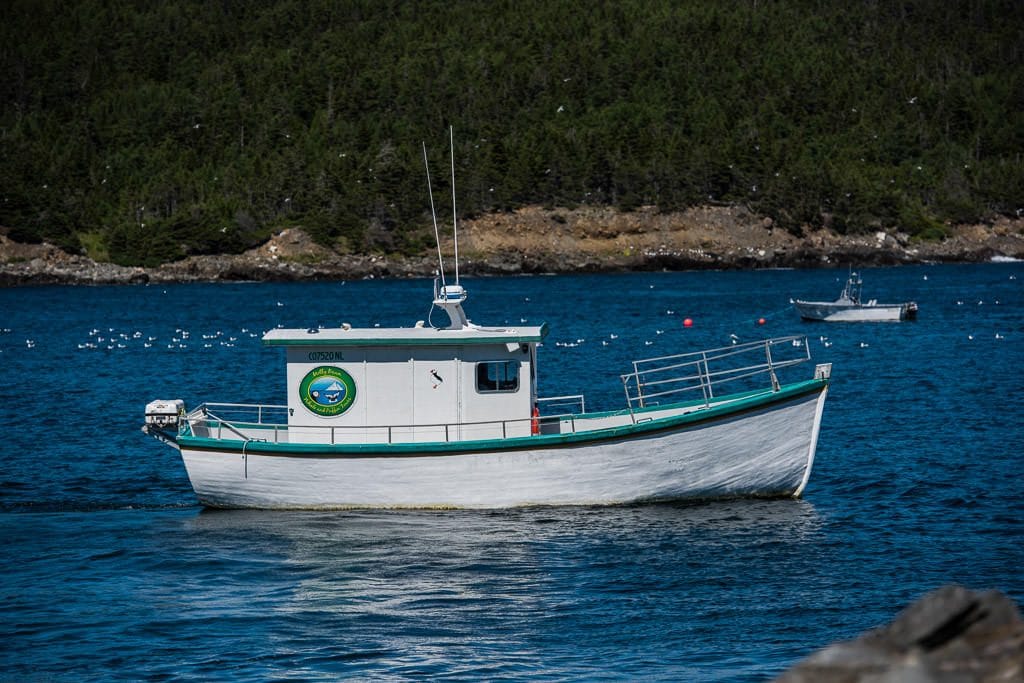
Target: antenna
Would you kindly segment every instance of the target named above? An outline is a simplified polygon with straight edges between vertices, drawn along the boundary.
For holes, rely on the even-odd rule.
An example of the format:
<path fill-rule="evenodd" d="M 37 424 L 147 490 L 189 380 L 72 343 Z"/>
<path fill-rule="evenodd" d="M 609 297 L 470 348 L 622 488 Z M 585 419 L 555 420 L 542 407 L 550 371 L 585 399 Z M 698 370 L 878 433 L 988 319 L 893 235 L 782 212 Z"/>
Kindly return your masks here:
<path fill-rule="evenodd" d="M 429 174 L 429 168 L 425 143 L 423 143 L 424 161 L 427 171 L 428 190 L 430 194 L 431 207 L 438 250 L 439 265 L 441 266 L 441 286 L 438 290 L 438 280 L 434 279 L 434 297 L 433 306 L 437 306 L 445 310 L 449 318 L 450 323 L 448 327 L 439 329 L 457 330 L 477 327 L 469 322 L 462 307 L 462 303 L 466 300 L 467 294 L 459 283 L 457 225 L 455 203 L 454 141 L 453 129 L 450 125 L 452 176 L 453 225 L 453 233 L 455 248 L 455 284 L 447 285 L 444 280 L 443 265 L 441 261 L 441 248 Z"/>
<path fill-rule="evenodd" d="M 458 243 L 457 232 L 457 215 L 455 201 L 455 178 L 454 155 L 454 149 L 453 126 L 450 126 L 451 162 L 452 184 L 453 229 L 454 245 L 455 271 L 455 284 L 459 285 Z"/>
<path fill-rule="evenodd" d="M 424 159 L 431 207 L 433 224 L 435 232 L 435 238 L 439 262 L 439 271 L 443 287 L 445 285 L 444 272 L 442 256 L 435 208 L 432 194 L 432 190 L 429 173 L 429 167 L 425 142 L 422 142 Z M 456 247 L 456 260 L 457 258 L 457 245 Z"/>

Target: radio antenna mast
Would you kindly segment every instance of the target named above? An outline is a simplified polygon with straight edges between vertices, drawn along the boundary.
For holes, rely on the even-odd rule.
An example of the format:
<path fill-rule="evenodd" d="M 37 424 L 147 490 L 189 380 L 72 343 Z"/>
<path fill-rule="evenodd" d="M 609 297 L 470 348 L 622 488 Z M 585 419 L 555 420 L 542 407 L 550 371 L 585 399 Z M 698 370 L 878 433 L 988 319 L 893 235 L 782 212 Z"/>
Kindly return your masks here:
<path fill-rule="evenodd" d="M 427 168 L 428 190 L 430 194 L 431 207 L 438 249 L 441 287 L 438 289 L 438 279 L 434 279 L 434 298 L 433 305 L 441 308 L 447 313 L 450 323 L 446 329 L 455 330 L 476 327 L 469 322 L 462 307 L 462 303 L 467 299 L 467 293 L 459 283 L 457 229 L 455 205 L 454 143 L 453 130 L 450 125 L 450 134 L 452 146 L 452 187 L 453 209 L 453 233 L 455 248 L 455 284 L 449 285 L 445 284 L 438 227 L 432 194 L 425 143 L 423 143 L 424 161 Z"/>
<path fill-rule="evenodd" d="M 429 166 L 425 142 L 422 142 L 425 167 L 428 186 L 428 192 L 430 200 L 433 224 L 435 232 L 435 238 L 439 263 L 439 270 L 442 286 L 445 285 L 444 271 L 443 264 L 438 227 L 429 173 Z"/>
<path fill-rule="evenodd" d="M 453 231 L 455 267 L 455 284 L 459 285 L 458 237 L 457 236 L 457 215 L 455 201 L 455 178 L 454 155 L 454 148 L 453 125 L 450 126 L 451 162 L 452 184 Z"/>

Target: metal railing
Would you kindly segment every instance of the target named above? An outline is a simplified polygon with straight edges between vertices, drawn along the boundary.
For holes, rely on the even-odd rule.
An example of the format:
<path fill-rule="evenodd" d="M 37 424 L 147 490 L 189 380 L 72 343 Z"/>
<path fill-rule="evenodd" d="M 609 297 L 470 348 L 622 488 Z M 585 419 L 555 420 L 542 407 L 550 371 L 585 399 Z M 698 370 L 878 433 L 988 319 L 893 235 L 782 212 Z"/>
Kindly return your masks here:
<path fill-rule="evenodd" d="M 713 401 L 717 388 L 731 382 L 730 389 L 757 388 L 751 378 L 766 375 L 773 391 L 780 389 L 776 371 L 811 360 L 806 336 L 789 336 L 682 354 L 633 361 L 633 372 L 620 376 L 629 410 L 685 400 L 689 392 L 699 392 L 706 407 Z"/>
<path fill-rule="evenodd" d="M 576 414 L 583 414 L 586 412 L 584 395 L 573 395 L 539 398 L 536 403 L 549 409 L 566 409 L 569 413 Z"/>
<path fill-rule="evenodd" d="M 352 443 L 416 443 L 424 440 L 449 442 L 529 436 L 537 425 L 558 425 L 558 433 L 576 433 L 577 419 L 584 417 L 585 408 L 583 395 L 537 399 L 539 403 L 561 405 L 567 402 L 579 403 L 580 411 L 546 414 L 539 418 L 534 417 L 470 422 L 393 425 L 288 425 L 289 407 L 279 405 L 216 403 L 204 403 L 191 410 L 179 424 L 179 433 L 189 433 L 219 440 L 227 439 L 276 443 L 300 441 L 288 437 L 289 433 L 313 437 L 311 442 L 335 444 Z"/>
<path fill-rule="evenodd" d="M 189 417 L 199 415 L 215 420 L 221 420 L 229 422 L 236 419 L 240 419 L 257 425 L 274 424 L 275 420 L 266 418 L 276 418 L 277 422 L 287 422 L 289 407 L 284 405 L 273 405 L 238 403 L 203 403 L 189 413 Z"/>

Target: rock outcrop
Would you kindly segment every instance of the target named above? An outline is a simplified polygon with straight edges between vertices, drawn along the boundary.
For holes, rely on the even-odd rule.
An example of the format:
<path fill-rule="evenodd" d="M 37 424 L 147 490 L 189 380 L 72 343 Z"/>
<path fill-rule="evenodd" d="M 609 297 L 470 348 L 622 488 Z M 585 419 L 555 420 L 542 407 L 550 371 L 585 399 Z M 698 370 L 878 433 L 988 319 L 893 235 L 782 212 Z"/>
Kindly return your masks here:
<path fill-rule="evenodd" d="M 888 625 L 868 632 L 855 640 L 831 645 L 800 662 L 777 679 L 777 683 L 985 683 L 1024 681 L 1024 623 L 1014 602 L 998 591 L 977 592 L 958 586 L 946 586 L 927 595 L 903 611 Z"/>
<path fill-rule="evenodd" d="M 705 206 L 667 214 L 649 207 L 625 214 L 609 208 L 550 209 L 529 207 L 506 213 L 489 214 L 460 222 L 460 269 L 463 274 L 477 275 L 644 270 L 735 269 L 890 265 L 929 262 L 978 262 L 1000 257 L 1024 259 L 1024 220 L 1002 218 L 990 224 L 949 227 L 950 237 L 940 242 L 914 242 L 906 234 L 892 231 L 846 236 L 824 228 L 798 237 L 773 225 L 771 220 L 735 206 Z M 0 286 L 28 284 L 92 284 L 234 280 L 263 280 L 360 279 L 375 277 L 430 277 L 437 268 L 433 251 L 415 256 L 339 253 L 315 243 L 301 228 L 282 230 L 265 243 L 242 254 L 194 256 L 154 268 L 124 267 L 66 253 L 54 246 L 18 244 L 0 234 Z M 441 244 L 445 254 L 452 254 L 452 244 Z"/>

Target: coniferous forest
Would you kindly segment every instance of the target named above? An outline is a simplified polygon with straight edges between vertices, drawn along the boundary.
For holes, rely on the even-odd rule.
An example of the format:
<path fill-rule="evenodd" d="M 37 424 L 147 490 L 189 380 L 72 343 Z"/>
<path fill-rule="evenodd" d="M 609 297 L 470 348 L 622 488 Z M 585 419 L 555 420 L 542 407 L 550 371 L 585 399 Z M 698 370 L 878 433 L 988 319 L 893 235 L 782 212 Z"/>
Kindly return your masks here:
<path fill-rule="evenodd" d="M 127 265 L 153 265 L 192 254 L 240 252 L 285 226 L 301 226 L 317 240 L 340 250 L 412 252 L 430 243 L 430 215 L 421 142 L 426 142 L 439 210 L 450 206 L 449 124 L 454 128 L 459 214 L 470 215 L 534 204 L 551 206 L 610 205 L 625 210 L 648 204 L 669 212 L 709 202 L 743 204 L 795 232 L 827 224 L 845 233 L 895 226 L 924 240 L 943 236 L 944 224 L 1017 213 L 1024 204 L 1024 7 L 1020 0 L 776 0 L 623 0 L 589 3 L 483 0 L 247 0 L 83 1 L 8 0 L 0 10 L 0 225 L 13 240 L 54 242 L 71 251 Z"/>

